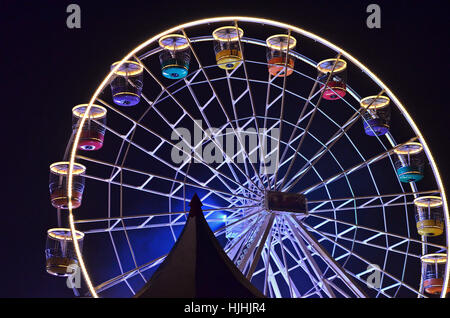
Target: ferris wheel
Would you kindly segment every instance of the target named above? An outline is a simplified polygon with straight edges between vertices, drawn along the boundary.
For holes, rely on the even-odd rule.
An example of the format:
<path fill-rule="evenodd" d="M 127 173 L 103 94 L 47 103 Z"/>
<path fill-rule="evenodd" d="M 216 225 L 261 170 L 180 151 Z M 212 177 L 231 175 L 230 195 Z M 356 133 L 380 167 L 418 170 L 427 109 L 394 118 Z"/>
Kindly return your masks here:
<path fill-rule="evenodd" d="M 89 296 L 134 296 L 165 258 L 185 223 L 190 199 L 196 192 L 202 201 L 205 218 L 229 257 L 248 279 L 268 297 L 414 297 L 447 296 L 449 272 L 447 248 L 450 222 L 445 192 L 439 172 L 424 138 L 404 106 L 383 82 L 352 55 L 324 39 L 298 27 L 270 20 L 246 17 L 221 17 L 195 21 L 174 27 L 148 39 L 110 67 L 108 74 L 87 103 L 72 108 L 72 133 L 63 159 L 50 165 L 50 199 L 58 214 L 58 226 L 47 232 L 46 269 L 52 275 L 66 277 L 72 275 L 77 265 L 81 269 Z"/>

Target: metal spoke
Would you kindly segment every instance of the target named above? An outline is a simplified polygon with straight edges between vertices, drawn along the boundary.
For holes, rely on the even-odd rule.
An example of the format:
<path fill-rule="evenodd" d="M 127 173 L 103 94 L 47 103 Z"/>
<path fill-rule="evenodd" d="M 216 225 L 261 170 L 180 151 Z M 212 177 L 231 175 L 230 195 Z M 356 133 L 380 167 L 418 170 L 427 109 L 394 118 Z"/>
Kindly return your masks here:
<path fill-rule="evenodd" d="M 342 224 L 347 225 L 351 228 L 357 228 L 373 232 L 378 236 L 384 235 L 393 237 L 401 239 L 400 243 L 405 243 L 405 241 L 413 242 L 420 244 L 424 244 L 438 248 L 446 248 L 445 246 L 429 242 L 423 242 L 423 241 L 404 236 L 398 234 L 392 233 L 387 232 L 365 226 L 360 225 L 331 218 L 316 214 L 311 214 L 308 216 L 325 220 L 329 220 L 331 222 L 336 222 Z M 342 238 L 346 231 L 340 233 L 337 237 Z M 366 243 L 376 237 L 372 237 L 365 240 L 364 243 Z M 391 246 L 387 249 L 391 250 L 396 246 Z M 320 225 L 322 226 L 327 223 L 321 223 Z M 319 228 L 314 226 L 315 229 Z M 418 255 L 413 255 L 416 256 Z"/>
<path fill-rule="evenodd" d="M 206 105 L 202 107 L 199 102 L 197 97 L 193 90 L 191 85 L 190 82 L 185 79 L 186 86 L 192 97 L 197 107 L 200 111 L 202 115 L 202 117 L 205 121 L 210 131 L 213 131 L 211 125 L 204 112 L 204 107 L 205 109 Z M 225 155 L 225 161 L 233 176 L 235 180 L 235 181 L 239 182 L 239 179 L 233 167 Z M 222 129 L 225 129 L 226 125 L 224 125 Z M 207 102 L 209 102 L 213 99 L 211 99 Z M 247 167 L 246 169 L 246 175 L 247 173 Z"/>
<path fill-rule="evenodd" d="M 324 292 L 330 297 L 334 298 L 335 296 L 334 292 L 333 292 L 319 267 L 313 258 L 302 238 L 299 233 L 295 228 L 289 218 L 285 218 L 286 222 L 292 233 L 300 249 L 305 256 L 310 266 L 318 279 L 321 281 Z"/>
<path fill-rule="evenodd" d="M 291 38 L 291 31 L 292 30 L 288 29 L 288 36 L 286 52 L 286 56 L 284 64 L 284 73 L 283 82 L 282 95 L 281 102 L 280 111 L 279 130 L 280 128 L 279 136 L 277 142 L 277 153 L 279 152 L 280 148 L 280 141 L 282 134 L 282 126 L 284 114 L 285 95 L 287 76 L 288 78 L 287 71 L 287 67 L 289 59 L 290 42 Z M 274 182 L 275 186 L 277 184 L 278 172 L 278 168 L 275 172 Z M 281 45 L 281 53 L 283 49 Z M 277 163 L 279 159 L 277 155 Z"/>
<path fill-rule="evenodd" d="M 162 141 L 181 151 L 186 155 L 190 156 L 192 154 L 187 152 L 172 141 L 165 138 L 151 129 L 135 121 L 123 113 L 113 107 L 107 103 L 101 100 L 99 100 L 101 103 L 110 108 L 127 119 L 131 121 L 134 125 L 138 126 L 148 132 L 157 137 Z M 97 121 L 98 124 L 103 127 L 107 130 L 135 147 L 160 162 L 176 171 L 176 168 L 166 161 L 155 155 L 154 151 L 149 151 L 145 149 L 128 138 L 128 134 L 124 135 L 119 133 L 110 127 L 101 123 Z M 226 179 L 239 187 L 243 186 L 240 183 L 224 174 L 216 168 L 212 167 L 207 163 L 204 160 L 199 161 L 213 173 L 222 177 Z M 225 185 L 228 189 L 228 186 L 221 178 L 217 178 Z M 256 195 L 259 195 L 250 189 L 246 189 Z M 195 151 L 194 148 L 191 147 L 192 151 Z M 181 170 L 180 173 L 185 174 Z M 132 128 L 129 133 L 134 129 Z M 189 178 L 193 178 L 190 175 Z"/>
<path fill-rule="evenodd" d="M 167 253 L 142 265 L 110 279 L 96 286 L 95 289 L 97 292 L 101 292 L 114 286 L 119 283 L 135 276 L 139 272 L 143 272 L 161 264 L 165 258 L 168 254 Z M 243 221 L 244 219 L 237 221 L 233 224 L 236 225 Z M 213 232 L 216 233 L 220 231 L 220 229 Z"/>
<path fill-rule="evenodd" d="M 287 144 L 290 145 L 298 129 L 301 122 L 306 116 L 304 118 L 304 114 L 307 108 L 307 107 L 311 102 L 311 101 L 316 95 L 321 93 L 321 90 L 315 91 L 317 87 L 319 81 L 315 80 L 307 99 L 304 104 L 301 112 L 294 127 L 294 129 L 291 134 Z M 283 162 L 289 148 L 286 146 L 280 159 L 280 162 Z M 280 188 L 282 188 L 284 184 L 290 169 L 289 168 L 287 172 L 285 175 L 282 179 L 282 182 Z M 310 113 L 314 112 L 315 106 L 312 112 Z M 304 131 L 301 133 L 303 134 L 306 132 Z M 309 115 L 308 113 L 307 116 Z"/>
<path fill-rule="evenodd" d="M 309 160 L 313 162 L 308 163 L 299 170 L 302 171 L 302 174 L 298 176 L 296 180 L 290 184 L 286 191 L 288 191 L 298 183 L 301 179 L 311 168 L 314 165 L 335 145 L 340 138 L 346 134 L 346 133 L 368 109 L 376 99 L 373 99 L 370 104 L 366 107 L 360 107 L 358 111 L 349 118 L 346 122 L 325 144 L 325 149 L 323 150 L 321 149 Z M 376 98 L 378 98 L 385 92 L 382 89 Z M 288 177 L 288 173 L 286 173 L 286 178 Z M 283 187 L 284 181 L 281 187 Z M 290 169 L 287 171 L 290 172 Z"/>
<path fill-rule="evenodd" d="M 355 252 L 350 250 L 341 244 L 340 244 L 335 241 L 334 241 L 319 231 L 315 229 L 307 224 L 305 224 L 310 230 L 316 233 L 325 239 L 330 241 L 334 244 L 346 251 L 351 255 L 357 258 L 362 261 L 368 265 L 372 265 L 369 261 L 355 253 Z M 385 271 L 380 269 L 381 273 L 382 272 L 389 277 L 408 289 L 417 294 L 421 294 L 420 292 L 414 289 L 414 288 L 403 282 L 391 274 Z"/>
<path fill-rule="evenodd" d="M 214 188 L 209 187 L 201 184 L 201 182 L 196 183 L 192 183 L 168 177 L 161 175 L 143 171 L 135 169 L 122 166 L 122 167 L 103 161 L 91 158 L 84 156 L 78 155 L 77 158 L 80 159 L 91 162 L 106 166 L 125 171 L 131 172 L 149 177 L 148 179 L 141 184 L 138 188 L 144 188 L 149 181 L 154 178 L 173 182 L 193 187 L 210 191 L 210 192 L 221 193 L 231 197 L 240 198 L 248 200 L 256 201 L 255 199 L 248 197 Z"/>
<path fill-rule="evenodd" d="M 229 122 L 234 133 L 240 143 L 240 145 L 244 151 L 245 156 L 249 162 L 253 169 L 254 173 L 258 178 L 261 185 L 263 183 L 259 174 L 254 165 L 251 161 L 247 152 L 244 145 L 243 146 L 241 141 L 234 127 L 231 123 L 231 119 L 223 104 L 218 95 L 208 76 L 191 43 L 188 36 L 182 28 L 181 31 L 186 38 L 190 49 L 195 58 L 207 81 L 223 112 L 226 117 L 228 122 Z M 253 182 L 249 176 L 248 176 L 237 166 L 240 171 L 253 183 L 255 187 L 262 191 L 264 189 L 259 188 L 257 184 Z"/>
<path fill-rule="evenodd" d="M 296 149 L 296 153 L 299 153 L 301 147 L 313 121 L 315 115 L 317 110 L 318 109 L 323 97 L 323 95 L 328 84 L 332 76 L 338 61 L 341 55 L 341 53 L 339 53 L 334 63 L 331 71 L 328 76 L 323 88 L 320 93 L 319 98 L 314 108 L 314 110 L 310 117 L 308 122 L 305 128 L 301 139 Z M 295 155 L 294 158 L 291 162 L 289 166 L 288 170 L 284 178 L 283 177 L 283 181 L 282 185 L 284 184 L 287 177 L 287 173 L 290 172 L 291 169 L 295 161 Z M 275 185 L 276 183 L 276 177 L 275 179 Z"/>
<path fill-rule="evenodd" d="M 261 148 L 260 155 L 260 165 L 259 170 L 261 170 L 261 164 L 264 164 L 264 169 L 265 167 L 265 160 L 261 160 L 265 153 L 264 148 L 264 143 L 261 142 L 260 130 L 256 115 L 256 110 L 250 83 L 248 74 L 247 69 L 245 55 L 243 49 L 242 42 L 240 36 L 238 36 L 238 42 L 241 54 L 242 54 L 242 63 L 244 71 L 247 87 L 248 94 L 250 99 L 250 103 L 252 110 L 254 120 L 258 138 L 259 144 Z M 239 33 L 238 24 L 235 20 L 235 27 L 238 35 Z M 265 168 L 265 176 L 267 177 L 267 170 Z M 264 184 L 260 178 L 260 180 L 262 185 L 264 188 Z M 232 93 L 231 86 L 230 88 L 230 96 Z M 227 77 L 229 82 L 228 72 L 227 70 Z M 234 110 L 236 105 L 233 105 Z M 236 114 L 234 119 L 237 119 Z"/>
<path fill-rule="evenodd" d="M 250 264 L 249 269 L 247 272 L 246 278 L 250 280 L 251 280 L 252 277 L 260 258 L 261 254 L 262 251 L 265 245 L 267 238 L 272 227 L 273 222 L 275 218 L 275 214 L 271 214 L 267 225 L 265 228 L 260 241 L 259 241 L 257 250 L 253 256 L 252 260 Z"/>
<path fill-rule="evenodd" d="M 413 141 L 417 139 L 417 136 L 408 141 L 388 150 L 370 158 L 365 161 L 354 166 L 325 180 L 318 183 L 299 192 L 300 193 L 306 194 L 312 191 L 317 189 L 322 186 L 330 183 L 338 179 L 343 176 L 347 176 L 353 172 L 358 170 L 373 163 L 385 158 L 391 154 L 395 149 L 409 142 Z"/>
<path fill-rule="evenodd" d="M 172 97 L 171 98 L 183 111 L 192 121 L 199 129 L 201 129 L 214 145 L 219 148 L 221 152 L 227 156 L 230 161 L 242 174 L 247 180 L 253 183 L 253 182 L 249 176 L 236 164 L 229 158 L 227 154 L 224 150 L 222 146 L 217 143 L 203 128 L 195 119 L 193 116 L 181 102 L 169 91 L 165 88 L 165 87 L 151 71 L 143 64 L 142 65 L 143 67 L 150 76 L 162 87 L 166 90 L 167 94 L 168 94 Z M 230 120 L 227 115 L 227 117 L 229 122 L 231 121 Z M 254 183 L 255 187 L 258 188 L 256 184 Z M 206 72 L 204 72 L 204 73 L 206 77 Z M 236 132 L 235 133 L 237 136 Z M 195 149 L 194 152 L 195 154 Z"/>
<path fill-rule="evenodd" d="M 364 298 L 368 296 L 365 293 L 353 280 L 348 274 L 346 270 L 341 267 L 328 253 L 320 244 L 306 229 L 295 217 L 290 216 L 290 221 L 295 223 L 291 223 L 290 227 L 294 229 L 296 225 L 303 239 L 319 254 L 322 259 L 327 265 L 333 269 L 333 270 L 347 286 L 355 295 L 355 296 Z"/>

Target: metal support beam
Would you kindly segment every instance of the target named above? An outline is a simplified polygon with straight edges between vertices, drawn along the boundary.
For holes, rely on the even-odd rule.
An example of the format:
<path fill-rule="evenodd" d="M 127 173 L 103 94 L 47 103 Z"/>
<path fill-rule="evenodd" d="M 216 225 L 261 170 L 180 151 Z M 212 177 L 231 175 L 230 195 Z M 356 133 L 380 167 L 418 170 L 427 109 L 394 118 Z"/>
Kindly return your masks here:
<path fill-rule="evenodd" d="M 271 230 L 270 229 L 273 223 L 274 218 L 273 214 L 267 214 L 262 224 L 257 231 L 254 236 L 254 237 L 249 244 L 251 245 L 240 253 L 245 253 L 242 258 L 237 265 L 237 266 L 241 272 L 245 272 L 244 271 L 260 240 L 260 239 L 263 235 L 263 233 L 268 233 L 267 229 Z M 238 256 L 241 257 L 241 255 Z"/>
<path fill-rule="evenodd" d="M 302 238 L 299 234 L 299 232 L 295 230 L 295 226 L 289 218 L 285 218 L 285 219 L 295 238 L 302 252 L 306 256 L 307 260 L 314 272 L 316 276 L 322 283 L 323 289 L 328 296 L 332 298 L 336 298 L 336 296 L 332 290 L 323 274 L 318 265 L 313 258 Z"/>
<path fill-rule="evenodd" d="M 262 250 L 263 250 L 264 246 L 273 224 L 275 218 L 275 214 L 271 214 L 269 218 L 267 226 L 265 227 L 264 232 L 259 244 L 248 271 L 246 277 L 250 281 L 252 277 L 260 258 Z"/>
<path fill-rule="evenodd" d="M 331 256 L 320 244 L 309 232 L 303 225 L 299 220 L 292 216 L 289 216 L 290 220 L 295 223 L 301 235 L 305 240 L 319 255 L 331 268 L 341 279 L 357 297 L 366 298 L 367 296 L 365 293 L 355 282 L 347 273 L 345 269 L 340 266 Z"/>

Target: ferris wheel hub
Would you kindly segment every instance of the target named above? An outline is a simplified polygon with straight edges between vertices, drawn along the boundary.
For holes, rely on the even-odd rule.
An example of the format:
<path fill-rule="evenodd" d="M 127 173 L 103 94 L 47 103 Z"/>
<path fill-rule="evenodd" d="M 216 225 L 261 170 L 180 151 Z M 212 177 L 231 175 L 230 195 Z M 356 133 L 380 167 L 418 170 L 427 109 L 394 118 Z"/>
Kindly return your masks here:
<path fill-rule="evenodd" d="M 266 191 L 264 197 L 264 206 L 266 211 L 273 212 L 292 212 L 301 215 L 306 216 L 308 215 L 307 206 L 307 202 L 306 198 L 303 194 L 282 192 L 276 191 Z"/>

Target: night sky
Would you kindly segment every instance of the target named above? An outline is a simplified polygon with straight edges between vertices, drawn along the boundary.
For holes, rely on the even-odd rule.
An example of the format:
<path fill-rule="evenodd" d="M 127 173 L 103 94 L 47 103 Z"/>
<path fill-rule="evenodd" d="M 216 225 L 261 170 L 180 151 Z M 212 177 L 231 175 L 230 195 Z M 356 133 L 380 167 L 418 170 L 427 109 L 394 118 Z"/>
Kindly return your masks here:
<path fill-rule="evenodd" d="M 3 279 L 0 297 L 68 297 L 72 295 L 61 280 L 49 276 L 45 271 L 44 247 L 46 230 L 56 224 L 55 209 L 50 205 L 48 190 L 48 165 L 62 157 L 70 132 L 70 110 L 75 105 L 89 100 L 95 89 L 104 77 L 110 64 L 122 57 L 139 43 L 172 26 L 201 18 L 224 15 L 236 15 L 266 18 L 298 26 L 325 38 L 346 50 L 379 76 L 405 105 L 429 144 L 445 183 L 448 187 L 449 161 L 448 141 L 449 105 L 446 95 L 449 89 L 450 21 L 442 0 L 424 1 L 401 0 L 389 1 L 348 1 L 300 0 L 283 2 L 277 1 L 213 1 L 209 2 L 185 1 L 0 1 L 2 76 L 2 99 L 3 119 L 1 127 L 4 136 L 3 159 L 3 222 L 1 238 L 3 254 L 1 265 Z M 382 12 L 381 29 L 367 29 L 366 24 L 366 6 L 371 3 L 379 3 Z M 67 29 L 66 24 L 66 6 L 75 2 L 81 6 L 81 29 Z"/>

